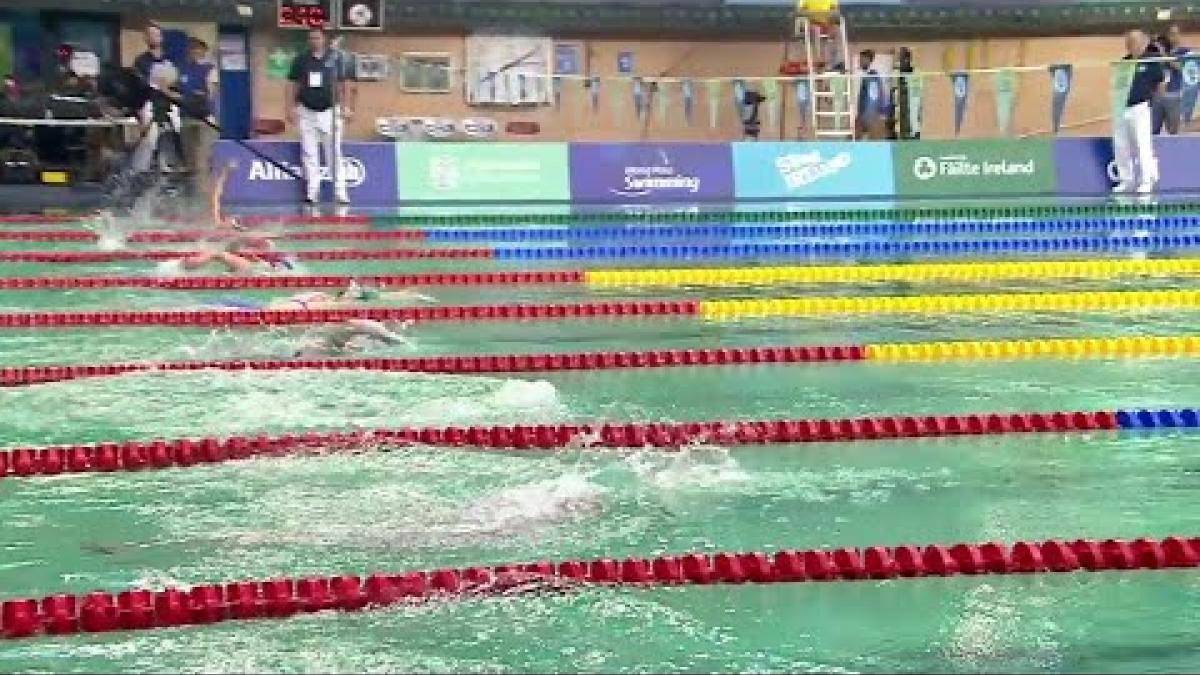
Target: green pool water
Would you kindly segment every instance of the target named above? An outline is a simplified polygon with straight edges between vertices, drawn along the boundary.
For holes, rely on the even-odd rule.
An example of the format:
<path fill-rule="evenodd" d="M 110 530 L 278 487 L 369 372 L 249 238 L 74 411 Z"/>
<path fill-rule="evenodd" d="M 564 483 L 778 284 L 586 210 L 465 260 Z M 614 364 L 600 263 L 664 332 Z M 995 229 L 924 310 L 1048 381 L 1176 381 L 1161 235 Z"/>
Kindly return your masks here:
<path fill-rule="evenodd" d="M 1098 434 L 753 447 L 696 446 L 674 454 L 640 450 L 520 454 L 437 448 L 373 448 L 359 454 L 256 461 L 152 473 L 0 481 L 0 598 L 215 581 L 665 553 L 1054 538 L 1159 536 L 1200 533 L 1200 457 L 1189 434 Z M 148 632 L 0 642 L 0 671 L 71 672 L 549 672 L 880 672 L 1188 672 L 1200 667 L 1200 577 L 1194 570 L 852 583 L 658 589 L 587 589 L 568 594 L 465 600 L 389 610 Z M 359 426 L 504 424 L 570 421 L 636 421 L 1056 410 L 1195 405 L 1200 401 L 1200 364 L 1184 359 L 887 364 L 865 363 L 469 376 L 352 372 L 142 374 L 0 390 L 0 441 L 4 446 Z M 377 349 L 379 355 L 540 352 L 1037 337 L 1193 334 L 1200 313 L 1158 311 L 1120 313 L 859 316 L 708 322 L 693 318 L 615 321 L 429 323 L 408 329 L 417 350 Z M 96 363 L 123 360 L 278 356 L 295 344 L 296 332 L 149 328 L 0 332 L 0 364 Z M 1193 287 L 1189 278 L 978 285 L 868 284 L 722 289 L 593 289 L 558 286 L 431 289 L 443 303 L 571 302 L 621 298 L 933 293 Z M 110 290 L 0 293 L 0 311 L 199 306 L 222 293 Z M 0 275 L 145 273 L 145 264 L 0 266 Z M 316 273 L 401 272 L 418 267 L 403 262 L 313 264 Z M 513 269 L 511 263 L 425 263 L 423 269 Z"/>

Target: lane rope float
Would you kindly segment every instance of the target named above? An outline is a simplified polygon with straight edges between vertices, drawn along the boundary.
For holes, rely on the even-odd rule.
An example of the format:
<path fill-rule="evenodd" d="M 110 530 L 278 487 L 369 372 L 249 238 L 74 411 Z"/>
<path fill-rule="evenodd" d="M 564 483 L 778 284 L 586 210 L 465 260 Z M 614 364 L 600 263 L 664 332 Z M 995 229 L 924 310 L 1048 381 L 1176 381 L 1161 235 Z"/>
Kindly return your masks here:
<path fill-rule="evenodd" d="M 294 231 L 279 235 L 282 239 L 304 241 L 329 240 L 426 240 L 437 243 L 480 242 L 505 242 L 614 241 L 684 239 L 785 239 L 815 237 L 965 235 L 1105 233 L 1124 231 L 1159 233 L 1190 230 L 1200 227 L 1200 215 L 1113 218 L 978 220 L 898 222 L 847 222 L 762 225 L 747 223 L 692 225 L 651 225 L 504 227 L 461 227 L 367 230 L 326 230 Z M 226 230 L 144 230 L 131 231 L 126 240 L 132 243 L 179 243 L 233 234 Z M 0 230 L 0 241 L 96 241 L 99 236 L 85 228 L 64 230 Z"/>
<path fill-rule="evenodd" d="M 149 440 L 16 448 L 0 452 L 0 476 L 27 477 L 90 473 L 132 472 L 196 466 L 257 458 L 356 451 L 410 445 L 532 451 L 608 448 L 679 448 L 696 443 L 713 443 L 724 446 L 842 442 L 963 436 L 977 437 L 1016 434 L 1200 428 L 1200 415 L 1193 407 L 1174 410 L 1121 410 L 1115 411 L 872 417 L 843 419 L 737 420 L 673 423 L 608 423 L 384 429 L 331 432 L 307 431 L 273 436 L 263 435 Z"/>
<path fill-rule="evenodd" d="M 1074 358 L 1126 358 L 1169 357 L 1200 354 L 1200 336 L 1128 336 L 1108 338 L 1076 338 L 864 344 L 860 345 L 733 347 L 728 348 L 525 354 L 436 356 L 403 358 L 279 359 L 249 360 L 141 362 L 0 367 L 0 386 L 23 386 L 142 372 L 323 370 L 327 371 L 360 370 L 387 372 L 418 372 L 460 374 L 537 372 L 685 367 L 759 365 L 867 361 L 908 362 L 971 360 Z"/>
<path fill-rule="evenodd" d="M 403 259 L 412 258 L 493 258 L 497 260 L 613 260 L 636 259 L 666 260 L 790 258 L 816 259 L 835 258 L 892 258 L 910 256 L 930 257 L 1067 254 L 1156 253 L 1200 247 L 1200 235 L 1155 236 L 1087 237 L 1044 239 L 994 239 L 882 241 L 716 244 L 640 244 L 597 246 L 554 246 L 526 247 L 299 250 L 291 252 L 297 259 L 310 261 Z M 0 262 L 55 263 L 92 263 L 139 260 L 171 260 L 194 255 L 194 251 L 136 250 L 112 251 L 13 251 L 0 251 Z"/>
<path fill-rule="evenodd" d="M 9 639 L 169 628 L 245 620 L 282 620 L 300 614 L 335 610 L 349 612 L 443 599 L 513 595 L 523 592 L 560 591 L 583 586 L 651 588 L 659 586 L 883 581 L 930 578 L 1122 571 L 1178 570 L 1200 568 L 1200 537 L 1170 536 L 1160 539 L 1089 539 L 916 546 L 898 546 L 705 554 L 697 552 L 651 557 L 523 563 L 392 573 L 355 574 L 200 584 L 161 590 L 96 591 L 80 595 L 61 593 L 39 598 L 13 599 L 0 602 L 0 634 Z"/>
<path fill-rule="evenodd" d="M 171 311 L 84 311 L 0 313 L 0 328 L 41 328 L 121 326 L 185 326 L 230 327 L 331 323 L 354 319 L 391 321 L 560 320 L 564 319 L 698 317 L 710 321 L 785 316 L 809 316 L 857 314 L 1015 312 L 1046 311 L 1066 312 L 1104 310 L 1182 309 L 1200 307 L 1200 290 L 1169 291 L 1084 291 L 1080 292 L 866 297 L 820 297 L 738 300 L 631 301 L 586 303 L 409 307 L 369 307 L 315 310 L 252 310 L 202 309 Z"/>
<path fill-rule="evenodd" d="M 471 286 L 529 284 L 582 284 L 598 287 L 632 287 L 698 285 L 712 286 L 769 285 L 796 283 L 849 283 L 895 281 L 920 282 L 946 281 L 969 282 L 1028 279 L 1106 279 L 1130 276 L 1200 276 L 1200 258 L 1183 259 L 1039 261 L 820 266 L 630 269 L 376 275 L 196 276 L 182 277 L 114 276 L 0 277 L 0 290 L 143 288 L 182 290 L 312 288 L 341 288 L 353 281 L 390 286 Z"/>

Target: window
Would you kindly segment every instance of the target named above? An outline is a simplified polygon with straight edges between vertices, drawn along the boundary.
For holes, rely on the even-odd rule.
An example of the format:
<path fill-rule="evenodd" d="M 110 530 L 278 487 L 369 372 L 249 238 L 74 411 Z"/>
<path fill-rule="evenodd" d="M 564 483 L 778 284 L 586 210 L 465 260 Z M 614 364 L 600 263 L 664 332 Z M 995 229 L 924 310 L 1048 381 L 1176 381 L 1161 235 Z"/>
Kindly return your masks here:
<path fill-rule="evenodd" d="M 449 93 L 451 88 L 451 58 L 449 54 L 407 53 L 401 56 L 401 87 L 405 92 L 414 93 Z"/>

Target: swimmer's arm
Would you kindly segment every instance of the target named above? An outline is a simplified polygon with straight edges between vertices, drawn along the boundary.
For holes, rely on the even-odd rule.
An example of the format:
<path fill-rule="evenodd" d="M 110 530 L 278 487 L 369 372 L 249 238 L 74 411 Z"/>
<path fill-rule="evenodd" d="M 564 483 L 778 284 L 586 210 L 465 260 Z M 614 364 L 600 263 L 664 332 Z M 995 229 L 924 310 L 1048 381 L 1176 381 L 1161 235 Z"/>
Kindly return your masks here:
<path fill-rule="evenodd" d="M 402 300 L 413 299 L 427 303 L 434 304 L 439 302 L 436 298 L 413 291 L 409 290 L 402 290 L 400 291 L 385 291 L 380 293 L 381 299 L 394 300 Z"/>

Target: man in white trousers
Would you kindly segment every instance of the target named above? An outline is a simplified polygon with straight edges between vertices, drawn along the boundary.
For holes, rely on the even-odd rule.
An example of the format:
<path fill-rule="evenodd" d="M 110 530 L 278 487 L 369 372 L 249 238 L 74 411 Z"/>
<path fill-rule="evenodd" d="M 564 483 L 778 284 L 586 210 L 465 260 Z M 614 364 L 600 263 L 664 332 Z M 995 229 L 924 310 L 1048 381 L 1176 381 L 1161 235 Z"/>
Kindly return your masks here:
<path fill-rule="evenodd" d="M 1158 164 L 1153 145 L 1153 120 L 1152 101 L 1165 90 L 1165 74 L 1162 62 L 1145 61 L 1161 55 L 1149 49 L 1149 37 L 1141 30 L 1130 30 L 1126 36 L 1127 55 L 1124 60 L 1137 60 L 1125 108 L 1118 119 L 1113 120 L 1114 134 L 1114 153 L 1119 184 L 1115 186 L 1114 191 L 1120 193 L 1135 191 L 1142 194 L 1152 193 L 1159 177 Z"/>
<path fill-rule="evenodd" d="M 341 170 L 341 141 L 343 122 L 353 117 L 355 89 L 347 84 L 351 77 L 348 64 L 339 54 L 328 49 L 325 32 L 317 27 L 308 32 L 308 51 L 297 56 L 292 63 L 285 102 L 285 117 L 290 124 L 299 124 L 303 164 L 306 184 L 306 202 L 311 205 L 319 201 L 322 176 L 320 152 L 323 147 L 330 177 L 334 182 L 334 197 L 338 204 L 350 204 L 344 174 Z M 336 105 L 334 87 L 338 87 Z"/>

